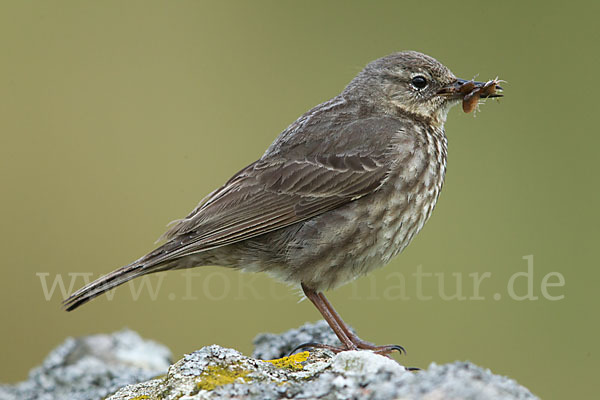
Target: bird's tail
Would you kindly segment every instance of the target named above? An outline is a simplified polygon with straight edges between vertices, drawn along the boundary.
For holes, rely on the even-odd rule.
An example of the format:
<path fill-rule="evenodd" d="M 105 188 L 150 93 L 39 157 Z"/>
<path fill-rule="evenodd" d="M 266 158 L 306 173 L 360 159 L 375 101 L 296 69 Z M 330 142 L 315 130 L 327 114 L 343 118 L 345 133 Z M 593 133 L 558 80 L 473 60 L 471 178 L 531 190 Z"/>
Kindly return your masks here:
<path fill-rule="evenodd" d="M 133 262 L 97 279 L 70 295 L 67 299 L 63 301 L 63 306 L 66 311 L 71 311 L 109 290 L 129 281 L 137 277 L 164 270 L 169 268 L 169 262 L 157 262 L 155 255 L 160 252 L 157 250 Z"/>

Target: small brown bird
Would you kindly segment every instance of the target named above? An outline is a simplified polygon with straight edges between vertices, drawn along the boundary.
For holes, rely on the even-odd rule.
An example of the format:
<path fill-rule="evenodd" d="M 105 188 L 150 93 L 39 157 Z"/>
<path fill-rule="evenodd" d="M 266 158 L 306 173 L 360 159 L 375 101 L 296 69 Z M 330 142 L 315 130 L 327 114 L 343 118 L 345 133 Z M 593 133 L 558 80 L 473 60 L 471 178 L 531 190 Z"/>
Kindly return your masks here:
<path fill-rule="evenodd" d="M 495 92 L 502 89 L 495 80 L 484 83 L 457 79 L 448 68 L 429 56 L 413 51 L 392 54 L 369 63 L 339 95 L 305 113 L 280 134 L 260 159 L 238 172 L 221 187 L 211 193 L 185 218 L 177 221 L 164 235 L 166 243 L 139 259 L 96 280 L 71 295 L 63 304 L 68 312 L 105 292 L 134 278 L 154 272 L 210 265 L 219 265 L 257 272 L 265 271 L 288 283 L 299 284 L 341 341 L 342 347 L 321 346 L 337 351 L 367 349 L 383 354 L 403 348 L 396 345 L 376 346 L 354 335 L 321 292 L 337 287 L 386 264 L 407 246 L 431 215 L 443 184 L 446 167 L 447 147 L 444 125 L 449 109 L 464 100 L 464 111 L 471 111 L 479 98 L 501 96 Z"/>

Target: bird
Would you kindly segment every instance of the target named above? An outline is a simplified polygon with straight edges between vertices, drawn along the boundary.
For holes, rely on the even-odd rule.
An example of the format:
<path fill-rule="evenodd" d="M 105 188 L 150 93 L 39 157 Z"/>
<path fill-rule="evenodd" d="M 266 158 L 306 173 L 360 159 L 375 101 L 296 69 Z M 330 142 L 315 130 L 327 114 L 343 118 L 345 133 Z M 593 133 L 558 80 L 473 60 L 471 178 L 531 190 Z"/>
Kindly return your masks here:
<path fill-rule="evenodd" d="M 132 279 L 156 272 L 212 265 L 228 267 L 251 272 L 265 272 L 284 282 L 301 287 L 305 296 L 313 303 L 339 339 L 341 346 L 312 343 L 337 352 L 349 350 L 369 350 L 384 355 L 405 350 L 399 345 L 375 345 L 358 337 L 343 320 L 323 294 L 385 265 L 408 245 L 430 217 L 442 190 L 447 164 L 447 139 L 444 128 L 449 110 L 460 102 L 467 113 L 480 98 L 499 97 L 502 90 L 497 80 L 482 82 L 460 79 L 436 59 L 416 51 L 400 51 L 372 61 L 335 97 L 311 109 L 282 131 L 260 158 L 235 174 L 222 186 L 206 196 L 186 217 L 175 221 L 161 238 L 164 243 L 139 259 L 103 276 L 80 289 L 63 301 L 64 309 L 71 311 L 107 291 Z"/>

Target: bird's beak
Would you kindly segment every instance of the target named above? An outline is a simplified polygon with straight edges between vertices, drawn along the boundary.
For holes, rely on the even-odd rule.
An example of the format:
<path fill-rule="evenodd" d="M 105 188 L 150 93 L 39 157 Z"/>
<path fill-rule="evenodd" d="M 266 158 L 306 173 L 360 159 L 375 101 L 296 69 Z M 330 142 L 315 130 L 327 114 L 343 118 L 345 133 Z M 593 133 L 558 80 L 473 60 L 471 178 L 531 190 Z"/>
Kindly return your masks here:
<path fill-rule="evenodd" d="M 500 82 L 496 79 L 485 82 L 480 82 L 472 80 L 457 79 L 457 80 L 439 90 L 437 94 L 441 96 L 457 99 L 463 99 L 471 93 L 476 92 L 480 98 L 487 98 L 502 97 L 503 95 L 497 92 L 504 90 L 498 83 Z"/>

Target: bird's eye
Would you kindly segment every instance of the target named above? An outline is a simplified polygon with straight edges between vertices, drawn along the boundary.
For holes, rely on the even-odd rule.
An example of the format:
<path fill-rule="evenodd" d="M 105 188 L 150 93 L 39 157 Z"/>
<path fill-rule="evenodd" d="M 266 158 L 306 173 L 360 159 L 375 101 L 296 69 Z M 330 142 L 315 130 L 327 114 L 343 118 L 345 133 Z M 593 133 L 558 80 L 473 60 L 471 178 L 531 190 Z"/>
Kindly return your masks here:
<path fill-rule="evenodd" d="M 414 87 L 418 89 L 422 89 L 426 87 L 428 83 L 426 78 L 422 76 L 419 75 L 412 78 L 411 83 Z"/>

